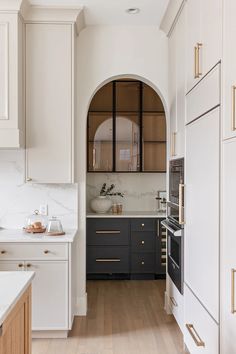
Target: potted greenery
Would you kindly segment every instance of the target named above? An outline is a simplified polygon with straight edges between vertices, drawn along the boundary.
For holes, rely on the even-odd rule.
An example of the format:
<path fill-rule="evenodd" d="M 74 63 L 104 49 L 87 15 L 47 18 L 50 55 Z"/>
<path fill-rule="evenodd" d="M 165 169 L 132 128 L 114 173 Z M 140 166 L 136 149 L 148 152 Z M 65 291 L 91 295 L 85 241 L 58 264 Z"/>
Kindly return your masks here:
<path fill-rule="evenodd" d="M 118 192 L 114 192 L 115 185 L 113 184 L 111 184 L 108 188 L 106 183 L 104 183 L 101 188 L 99 196 L 98 196 L 93 199 L 92 200 L 90 205 L 92 210 L 97 213 L 103 214 L 108 212 L 110 209 L 112 205 L 112 200 L 108 197 L 111 196 L 118 196 L 122 197 L 124 196 L 122 193 Z"/>

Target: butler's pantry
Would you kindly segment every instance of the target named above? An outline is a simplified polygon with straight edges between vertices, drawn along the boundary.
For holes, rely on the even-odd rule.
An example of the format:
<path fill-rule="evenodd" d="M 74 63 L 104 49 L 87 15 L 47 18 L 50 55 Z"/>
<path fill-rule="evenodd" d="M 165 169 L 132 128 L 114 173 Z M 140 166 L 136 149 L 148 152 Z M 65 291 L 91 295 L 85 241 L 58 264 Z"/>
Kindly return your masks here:
<path fill-rule="evenodd" d="M 234 222 L 236 190 L 236 52 L 234 44 L 236 35 L 236 1 L 230 0 L 0 0 L 0 354 L 200 354 L 236 354 L 236 247 Z"/>

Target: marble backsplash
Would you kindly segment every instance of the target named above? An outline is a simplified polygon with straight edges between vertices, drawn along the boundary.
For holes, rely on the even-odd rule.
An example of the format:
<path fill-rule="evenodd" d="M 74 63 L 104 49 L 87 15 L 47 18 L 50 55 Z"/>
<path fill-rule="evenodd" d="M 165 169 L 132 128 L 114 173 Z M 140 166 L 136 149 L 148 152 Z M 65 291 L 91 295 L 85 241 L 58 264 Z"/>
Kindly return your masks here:
<path fill-rule="evenodd" d="M 102 185 L 105 181 L 109 185 L 113 183 L 116 185 L 115 190 L 124 193 L 124 198 L 118 197 L 111 197 L 115 202 L 119 202 L 123 204 L 123 209 L 126 211 L 155 211 L 157 208 L 157 202 L 155 198 L 157 195 L 157 191 L 166 191 L 166 173 L 144 173 L 140 174 L 132 173 L 106 173 L 87 173 L 87 211 L 90 211 L 90 202 L 94 197 L 98 195 Z"/>
<path fill-rule="evenodd" d="M 19 228 L 23 227 L 26 219 L 29 214 L 32 214 L 35 209 L 39 209 L 41 204 L 47 204 L 50 217 L 51 216 L 58 216 L 60 219 L 64 228 L 77 228 L 78 208 L 78 192 L 76 184 L 38 184 L 24 183 L 25 159 L 25 150 L 2 150 L 0 153 L 0 227 L 9 228 Z"/>

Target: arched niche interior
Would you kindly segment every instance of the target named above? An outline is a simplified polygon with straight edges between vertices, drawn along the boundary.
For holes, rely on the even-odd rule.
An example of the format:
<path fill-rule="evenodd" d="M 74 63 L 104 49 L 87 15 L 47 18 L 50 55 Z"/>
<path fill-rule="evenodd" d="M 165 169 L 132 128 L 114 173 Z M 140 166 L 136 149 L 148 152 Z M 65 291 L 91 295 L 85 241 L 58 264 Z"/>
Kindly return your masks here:
<path fill-rule="evenodd" d="M 166 120 L 164 108 L 161 100 L 159 96 L 151 87 L 139 80 L 127 79 L 118 79 L 110 82 L 101 87 L 94 96 L 91 102 L 88 113 L 87 132 L 87 172 L 158 172 L 162 173 L 166 171 Z"/>

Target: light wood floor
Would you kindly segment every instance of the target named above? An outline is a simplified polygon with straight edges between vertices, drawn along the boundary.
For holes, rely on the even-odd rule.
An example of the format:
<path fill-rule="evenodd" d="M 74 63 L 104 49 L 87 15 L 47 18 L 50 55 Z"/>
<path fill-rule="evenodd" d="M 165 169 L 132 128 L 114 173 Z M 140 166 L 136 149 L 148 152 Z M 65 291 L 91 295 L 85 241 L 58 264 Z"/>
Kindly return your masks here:
<path fill-rule="evenodd" d="M 73 328 L 68 339 L 33 340 L 33 347 L 32 354 L 146 354 L 180 354 L 184 353 L 182 335 L 172 315 L 167 315 L 163 309 L 165 280 L 157 280 L 155 281 L 89 281 L 87 286 L 88 296 L 88 317 L 76 317 Z"/>

